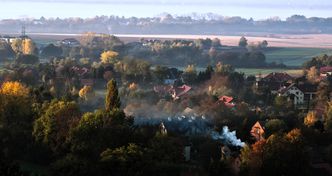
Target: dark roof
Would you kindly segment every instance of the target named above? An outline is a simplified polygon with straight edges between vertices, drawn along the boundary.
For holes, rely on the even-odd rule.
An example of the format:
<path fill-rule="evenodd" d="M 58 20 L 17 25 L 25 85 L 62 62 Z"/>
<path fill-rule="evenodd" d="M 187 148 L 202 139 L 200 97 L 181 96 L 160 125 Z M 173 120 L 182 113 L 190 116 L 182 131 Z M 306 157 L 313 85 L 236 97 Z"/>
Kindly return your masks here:
<path fill-rule="evenodd" d="M 296 87 L 296 85 L 297 84 L 293 83 L 289 85 L 281 88 L 279 90 L 280 93 L 283 94 L 287 92 L 288 90 L 294 86 Z M 301 89 L 301 91 L 302 91 L 302 90 Z"/>
<path fill-rule="evenodd" d="M 293 77 L 292 77 L 288 74 L 286 73 L 274 72 L 269 74 L 263 78 L 263 81 L 273 82 L 277 82 L 281 83 L 282 82 L 286 82 L 293 79 Z"/>
<path fill-rule="evenodd" d="M 303 83 L 299 83 L 297 86 L 301 91 L 305 93 L 308 92 L 316 92 L 317 90 L 318 85 L 317 84 Z"/>
<path fill-rule="evenodd" d="M 316 92 L 317 90 L 317 86 L 316 84 L 304 83 L 299 83 L 297 84 L 294 83 L 290 84 L 287 86 L 280 88 L 279 92 L 283 94 L 283 93 L 287 92 L 290 88 L 295 87 L 296 87 L 304 93 L 312 92 Z"/>

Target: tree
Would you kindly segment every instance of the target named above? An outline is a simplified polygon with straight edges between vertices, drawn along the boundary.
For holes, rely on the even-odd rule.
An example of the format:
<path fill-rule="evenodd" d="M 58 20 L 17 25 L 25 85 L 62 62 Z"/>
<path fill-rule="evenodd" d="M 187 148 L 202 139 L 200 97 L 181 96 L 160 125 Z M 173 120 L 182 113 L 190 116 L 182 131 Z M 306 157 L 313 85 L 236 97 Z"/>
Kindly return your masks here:
<path fill-rule="evenodd" d="M 308 113 L 304 120 L 304 124 L 309 127 L 313 127 L 318 120 L 319 120 L 315 112 L 313 111 L 312 111 L 308 112 Z"/>
<path fill-rule="evenodd" d="M 193 65 L 188 65 L 184 70 L 184 72 L 182 76 L 183 76 L 184 82 L 191 84 L 195 82 L 197 75 L 196 67 Z"/>
<path fill-rule="evenodd" d="M 311 67 L 310 68 L 310 69 L 307 74 L 307 78 L 310 82 L 314 83 L 318 81 L 319 76 L 319 72 L 315 66 Z"/>
<path fill-rule="evenodd" d="M 8 95 L 12 96 L 21 97 L 27 97 L 29 93 L 29 89 L 21 83 L 16 81 L 12 82 L 4 82 L 1 86 L 0 93 L 8 96 Z"/>
<path fill-rule="evenodd" d="M 160 162 L 178 163 L 181 162 L 184 158 L 182 151 L 183 146 L 182 143 L 175 138 L 170 137 L 161 135 L 158 135 L 151 140 L 149 144 L 149 148 L 150 150 L 148 152 L 150 156 Z"/>
<path fill-rule="evenodd" d="M 260 47 L 264 49 L 268 47 L 268 42 L 265 40 L 264 40 L 260 43 Z"/>
<path fill-rule="evenodd" d="M 212 47 L 213 47 L 217 48 L 222 46 L 221 43 L 220 39 L 218 38 L 214 38 L 212 41 Z"/>
<path fill-rule="evenodd" d="M 20 64 L 35 64 L 39 62 L 39 58 L 37 56 L 29 54 L 19 54 L 17 57 L 16 62 Z"/>
<path fill-rule="evenodd" d="M 330 101 L 330 92 L 331 92 L 329 83 L 323 81 L 321 82 L 320 82 L 317 88 L 316 101 L 318 103 L 320 103 L 324 105 L 326 104 L 326 102 Z"/>
<path fill-rule="evenodd" d="M 79 95 L 82 99 L 87 100 L 92 99 L 90 98 L 94 97 L 94 95 L 93 88 L 90 86 L 86 86 L 86 85 L 79 91 Z"/>
<path fill-rule="evenodd" d="M 16 38 L 18 39 L 14 39 L 11 43 L 11 46 L 13 50 L 17 53 L 18 53 L 22 52 L 23 48 L 22 47 L 22 41 L 23 43 L 22 39 Z"/>
<path fill-rule="evenodd" d="M 144 166 L 146 161 L 143 158 L 143 149 L 137 145 L 132 143 L 131 142 L 128 146 L 124 146 L 111 150 L 113 149 L 107 149 L 101 153 L 101 161 L 103 170 L 108 174 L 112 174 L 112 173 L 116 175 L 118 174 L 123 175 L 135 175 L 141 172 L 142 172 L 142 166 Z"/>
<path fill-rule="evenodd" d="M 35 53 L 36 46 L 35 45 L 31 39 L 23 39 L 22 44 L 22 53 L 25 54 L 30 55 Z"/>
<path fill-rule="evenodd" d="M 119 109 L 121 105 L 120 98 L 118 94 L 117 84 L 115 80 L 113 79 L 109 81 L 107 85 L 107 94 L 105 100 L 105 110 L 108 112 L 112 111 L 114 109 Z"/>
<path fill-rule="evenodd" d="M 265 133 L 266 137 L 270 136 L 272 134 L 285 131 L 286 130 L 286 126 L 285 122 L 279 119 L 271 119 L 273 120 L 269 120 L 265 125 L 266 132 Z"/>
<path fill-rule="evenodd" d="M 99 155 L 103 147 L 104 140 L 102 136 L 102 131 L 104 124 L 103 118 L 105 116 L 103 112 L 99 111 L 92 113 L 88 112 L 83 115 L 78 124 L 78 125 L 70 130 L 70 136 L 69 140 L 71 145 L 71 150 L 73 154 L 78 155 L 82 157 L 86 157 L 88 159 L 95 159 L 96 155 Z"/>
<path fill-rule="evenodd" d="M 220 63 L 222 62 L 218 62 L 216 65 L 216 73 L 218 73 L 223 75 L 227 75 L 233 72 L 234 72 L 234 68 L 230 65 L 225 64 L 227 65 Z"/>
<path fill-rule="evenodd" d="M 240 38 L 239 45 L 241 47 L 245 47 L 249 44 L 248 43 L 247 39 L 243 36 Z"/>
<path fill-rule="evenodd" d="M 0 154 L 4 149 L 6 154 L 12 157 L 22 157 L 26 148 L 25 148 L 31 141 L 31 131 L 33 118 L 33 114 L 31 98 L 29 96 L 29 89 L 22 84 L 18 82 L 4 82 L 0 88 L 0 138 L 2 139 L 0 142 Z"/>
<path fill-rule="evenodd" d="M 244 175 L 249 175 L 251 176 L 260 175 L 261 169 L 263 162 L 263 157 L 264 147 L 266 144 L 266 140 L 263 139 L 263 140 L 258 141 L 250 146 L 249 145 L 245 145 L 241 150 L 240 159 L 241 157 L 241 173 Z"/>
<path fill-rule="evenodd" d="M 282 175 L 306 175 L 309 167 L 308 157 L 306 151 L 305 153 L 305 148 L 301 131 L 297 129 L 294 129 L 285 135 L 272 135 L 268 138 L 263 150 L 263 156 L 262 175 L 271 175 L 275 176 Z"/>
<path fill-rule="evenodd" d="M 12 48 L 16 53 L 20 53 L 28 55 L 34 54 L 35 52 L 36 47 L 33 41 L 30 39 L 29 38 L 23 39 L 18 38 L 18 39 L 13 40 L 11 44 Z"/>
<path fill-rule="evenodd" d="M 80 117 L 80 113 L 79 108 L 75 102 L 57 101 L 53 101 L 47 106 L 46 106 L 44 111 L 41 117 L 35 120 L 33 130 L 33 134 L 34 138 L 38 141 L 46 144 L 55 152 L 60 152 L 64 149 L 69 138 L 69 133 L 70 129 L 76 126 L 79 121 Z"/>
<path fill-rule="evenodd" d="M 96 33 L 92 32 L 87 32 L 83 34 L 82 34 L 80 39 L 80 43 L 84 46 L 90 46 L 92 44 L 93 40 L 96 36 Z"/>
<path fill-rule="evenodd" d="M 324 115 L 324 126 L 326 130 L 331 131 L 332 131 L 332 102 L 329 102 L 326 108 Z"/>
<path fill-rule="evenodd" d="M 64 157 L 57 160 L 51 165 L 49 175 L 54 176 L 62 175 L 63 176 L 76 176 L 95 175 L 99 175 L 99 171 L 95 163 L 92 163 L 91 161 L 84 159 L 82 159 L 82 157 L 71 154 L 69 154 Z"/>
<path fill-rule="evenodd" d="M 0 61 L 5 60 L 3 59 L 13 58 L 15 55 L 15 53 L 11 46 L 7 42 L 3 41 L 0 41 Z"/>
<path fill-rule="evenodd" d="M 102 110 L 98 110 L 93 113 L 85 113 L 80 120 L 77 126 L 76 126 L 70 130 L 70 136 L 69 140 L 71 148 L 72 153 L 79 156 L 87 159 L 91 161 L 95 161 L 99 159 L 99 154 L 107 148 L 113 149 L 121 146 L 126 145 L 131 137 L 131 132 L 130 128 L 132 124 L 131 118 L 126 117 L 123 111 L 114 108 L 111 112 L 107 112 Z"/>
<path fill-rule="evenodd" d="M 112 64 L 116 63 L 117 60 L 116 60 L 119 54 L 117 52 L 111 51 L 106 51 L 102 53 L 100 58 L 102 63 L 107 64 Z"/>
<path fill-rule="evenodd" d="M 63 52 L 62 48 L 60 47 L 58 47 L 53 44 L 50 44 L 48 45 L 42 50 L 41 55 L 48 57 L 52 56 L 57 57 L 61 56 Z"/>
<path fill-rule="evenodd" d="M 274 102 L 275 108 L 280 112 L 284 112 L 286 110 L 291 108 L 292 106 L 292 102 L 290 101 L 288 101 L 287 97 L 283 96 L 276 96 Z"/>

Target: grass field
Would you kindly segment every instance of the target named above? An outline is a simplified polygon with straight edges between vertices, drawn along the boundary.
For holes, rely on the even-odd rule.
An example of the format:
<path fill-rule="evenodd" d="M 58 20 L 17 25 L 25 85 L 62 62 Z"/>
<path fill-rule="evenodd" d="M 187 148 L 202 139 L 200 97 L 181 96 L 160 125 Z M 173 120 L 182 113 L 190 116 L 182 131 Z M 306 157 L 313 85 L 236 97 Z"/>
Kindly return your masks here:
<path fill-rule="evenodd" d="M 323 54 L 332 54 L 332 34 L 313 34 L 299 35 L 277 34 L 273 34 L 275 35 L 246 36 L 248 40 L 249 44 L 260 42 L 267 39 L 270 49 L 265 53 L 267 58 L 267 62 L 283 63 L 288 66 L 300 66 L 306 61 L 311 59 L 312 57 Z M 130 34 L 126 35 L 120 34 L 113 34 L 115 35 L 125 42 L 129 42 L 140 41 L 141 38 L 150 39 L 159 39 L 164 40 L 183 39 L 192 40 L 200 38 L 219 38 L 223 45 L 233 46 L 237 46 L 239 40 L 241 36 L 206 35 L 152 35 Z M 78 39 L 80 36 L 80 34 L 68 34 L 46 33 L 31 33 L 30 36 L 35 40 L 38 45 L 43 45 L 60 40 L 73 37 Z"/>
<path fill-rule="evenodd" d="M 246 75 L 256 75 L 261 74 L 263 76 L 273 72 L 285 72 L 292 76 L 296 76 L 294 77 L 301 76 L 303 74 L 303 70 L 299 69 L 265 69 L 247 68 L 237 68 L 236 70 L 237 72 L 241 72 L 245 74 Z"/>
<path fill-rule="evenodd" d="M 302 64 L 306 61 L 310 60 L 312 57 L 321 55 L 325 54 L 332 55 L 332 49 L 316 48 L 270 48 L 269 50 L 265 52 L 267 62 L 271 62 L 282 63 L 288 66 L 302 66 Z"/>
<path fill-rule="evenodd" d="M 263 76 L 273 72 L 285 72 L 291 75 L 297 77 L 295 76 L 300 76 L 303 74 L 303 70 L 301 69 L 291 69 L 285 68 L 287 69 L 279 68 L 236 68 L 235 71 L 243 73 L 248 76 L 249 75 L 256 75 L 260 74 Z M 196 67 L 196 69 L 198 72 L 203 71 L 207 68 L 200 67 Z M 180 70 L 184 70 L 186 68 L 184 67 L 175 67 Z"/>

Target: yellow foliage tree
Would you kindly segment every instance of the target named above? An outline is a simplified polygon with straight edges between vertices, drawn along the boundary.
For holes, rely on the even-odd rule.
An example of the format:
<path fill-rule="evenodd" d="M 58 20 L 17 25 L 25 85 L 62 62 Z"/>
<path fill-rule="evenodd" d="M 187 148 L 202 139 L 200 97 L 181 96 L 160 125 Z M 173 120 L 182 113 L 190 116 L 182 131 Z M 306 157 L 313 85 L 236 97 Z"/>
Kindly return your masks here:
<path fill-rule="evenodd" d="M 317 68 L 313 66 L 314 67 L 311 67 L 309 71 L 307 73 L 307 78 L 310 82 L 314 83 L 318 81 L 319 76 L 319 72 Z"/>
<path fill-rule="evenodd" d="M 18 39 L 14 39 L 11 44 L 12 49 L 17 53 L 29 54 L 33 54 L 36 48 L 36 47 L 33 41 L 32 40 L 27 38 L 28 39 L 24 39 L 16 38 Z"/>
<path fill-rule="evenodd" d="M 294 129 L 287 133 L 285 137 L 291 142 L 293 143 L 296 142 L 300 141 L 302 138 L 302 134 L 300 129 L 294 128 L 296 129 Z"/>
<path fill-rule="evenodd" d="M 131 83 L 128 88 L 130 89 L 128 90 L 136 90 L 138 87 L 139 86 L 135 83 Z"/>
<path fill-rule="evenodd" d="M 308 113 L 304 120 L 304 124 L 307 126 L 313 126 L 318 120 L 318 119 L 315 112 L 313 111 L 312 111 L 308 112 Z"/>
<path fill-rule="evenodd" d="M 87 32 L 83 34 L 82 35 L 80 38 L 80 42 L 83 46 L 87 46 L 91 44 L 93 40 L 96 36 L 96 33 L 92 32 Z"/>
<path fill-rule="evenodd" d="M 24 39 L 22 42 L 22 53 L 25 54 L 33 54 L 36 48 L 35 45 L 31 39 Z"/>
<path fill-rule="evenodd" d="M 119 55 L 118 53 L 110 50 L 111 51 L 106 51 L 102 53 L 100 58 L 102 63 L 107 64 L 111 63 L 112 64 L 116 63 L 118 55 Z"/>
<path fill-rule="evenodd" d="M 29 89 L 25 86 L 19 82 L 15 81 L 13 82 L 9 81 L 2 84 L 0 91 L 0 93 L 4 95 L 15 96 L 20 96 L 27 97 L 29 94 Z"/>
<path fill-rule="evenodd" d="M 17 38 L 19 39 L 15 39 L 11 42 L 11 46 L 13 50 L 17 53 L 22 52 L 22 43 L 23 43 L 22 39 Z"/>
<path fill-rule="evenodd" d="M 195 65 L 191 64 L 192 65 L 188 65 L 185 69 L 184 72 L 189 73 L 195 73 L 196 75 L 196 69 Z"/>
<path fill-rule="evenodd" d="M 91 86 L 85 86 L 79 91 L 79 95 L 82 99 L 87 100 L 94 96 L 94 94 L 93 90 Z"/>

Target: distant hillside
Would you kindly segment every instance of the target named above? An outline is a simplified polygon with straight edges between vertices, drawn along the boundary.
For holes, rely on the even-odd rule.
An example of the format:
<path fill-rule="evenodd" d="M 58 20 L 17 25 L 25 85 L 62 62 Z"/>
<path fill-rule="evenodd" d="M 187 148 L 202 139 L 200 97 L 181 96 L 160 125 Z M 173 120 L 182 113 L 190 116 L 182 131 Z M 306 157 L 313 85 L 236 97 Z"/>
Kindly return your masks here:
<path fill-rule="evenodd" d="M 174 17 L 168 14 L 161 17 L 145 18 L 138 18 L 134 17 L 128 18 L 113 16 L 102 16 L 84 19 L 80 18 L 65 18 L 67 19 L 53 18 L 47 19 L 43 17 L 39 19 L 8 19 L 0 21 L 0 33 L 16 33 L 20 32 L 23 25 L 27 26 L 27 32 L 34 33 L 80 33 L 88 31 L 92 31 L 100 33 L 133 34 L 185 34 L 208 35 L 250 35 L 273 34 L 332 34 L 332 18 L 307 17 L 299 15 L 293 15 L 285 20 L 281 20 L 277 17 L 258 21 L 251 19 L 246 19 L 239 17 L 225 17 L 217 15 L 203 15 L 198 18 L 197 17 L 185 16 Z"/>

